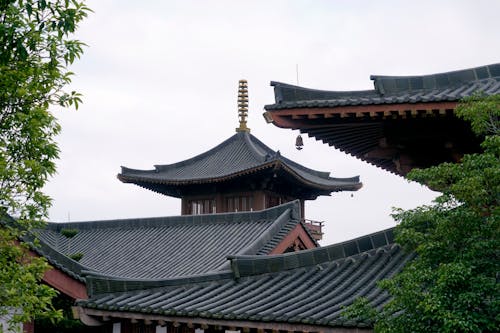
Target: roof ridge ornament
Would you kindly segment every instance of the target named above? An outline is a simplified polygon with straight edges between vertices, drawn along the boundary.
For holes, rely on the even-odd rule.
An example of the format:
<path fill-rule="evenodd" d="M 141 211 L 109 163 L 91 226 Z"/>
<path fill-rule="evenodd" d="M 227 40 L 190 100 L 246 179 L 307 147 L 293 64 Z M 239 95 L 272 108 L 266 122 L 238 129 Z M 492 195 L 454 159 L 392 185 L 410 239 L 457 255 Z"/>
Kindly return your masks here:
<path fill-rule="evenodd" d="M 236 130 L 236 132 L 250 132 L 250 128 L 247 127 L 248 105 L 248 89 L 246 80 L 242 79 L 243 80 L 239 80 L 238 95 L 238 110 L 239 126 Z"/>

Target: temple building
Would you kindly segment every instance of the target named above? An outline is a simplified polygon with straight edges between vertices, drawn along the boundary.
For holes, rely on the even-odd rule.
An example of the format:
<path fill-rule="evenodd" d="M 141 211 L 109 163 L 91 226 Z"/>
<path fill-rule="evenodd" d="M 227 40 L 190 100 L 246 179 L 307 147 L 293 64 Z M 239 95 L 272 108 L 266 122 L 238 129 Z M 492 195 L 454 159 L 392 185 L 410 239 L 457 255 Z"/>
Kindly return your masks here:
<path fill-rule="evenodd" d="M 247 125 L 246 85 L 243 81 L 240 85 L 240 124 L 236 134 L 209 151 L 185 161 L 144 170 L 122 168 L 119 179 L 165 195 L 182 198 L 182 215 L 171 217 L 64 223 L 50 223 L 26 239 L 38 255 L 44 256 L 53 267 L 44 277 L 44 282 L 56 288 L 73 301 L 74 316 L 88 326 L 88 332 L 117 333 L 186 333 L 237 332 L 241 333 L 314 332 L 336 333 L 372 332 L 371 323 L 344 319 L 343 308 L 363 296 L 376 308 L 382 308 L 391 298 L 377 287 L 377 282 L 398 273 L 415 254 L 404 252 L 394 241 L 392 228 L 336 244 L 320 247 L 303 217 L 304 201 L 337 191 L 356 190 L 362 186 L 358 178 L 331 178 L 328 173 L 311 170 L 287 159 L 269 148 L 249 133 Z M 415 77 L 375 77 L 375 90 L 351 92 L 326 92 L 274 82 L 276 103 L 266 106 L 266 119 L 280 127 L 297 128 L 360 158 L 402 176 L 413 167 L 431 165 L 446 160 L 456 160 L 458 154 L 478 150 L 477 143 L 466 124 L 454 116 L 453 111 L 459 98 L 478 92 L 497 95 L 500 90 L 500 65 L 491 65 L 463 71 Z M 9 218 L 3 217 L 0 222 L 9 223 Z"/>
<path fill-rule="evenodd" d="M 359 177 L 345 178 L 331 178 L 328 172 L 321 172 L 307 168 L 282 156 L 279 152 L 271 149 L 250 133 L 247 123 L 248 107 L 248 97 L 247 82 L 241 79 L 238 90 L 239 124 L 234 135 L 212 149 L 187 160 L 167 165 L 157 165 L 151 170 L 137 170 L 123 167 L 118 179 L 125 183 L 132 183 L 147 189 L 169 196 L 181 198 L 182 202 L 181 214 L 190 215 L 261 210 L 299 199 L 303 217 L 305 208 L 304 200 L 313 200 L 322 195 L 329 195 L 333 192 L 358 190 L 362 185 L 359 181 Z M 317 239 L 321 239 L 321 223 L 309 220 L 305 220 L 308 226 Z"/>
<path fill-rule="evenodd" d="M 354 91 L 329 91 L 310 89 L 277 82 L 270 82 L 274 86 L 275 104 L 266 105 L 264 116 L 267 122 L 283 128 L 296 129 L 358 158 L 391 172 L 404 176 L 413 168 L 424 168 L 444 162 L 458 162 L 464 154 L 478 152 L 482 140 L 474 135 L 468 122 L 456 116 L 454 110 L 461 99 L 477 94 L 488 95 L 496 95 L 500 93 L 500 63 L 474 68 L 421 76 L 389 76 L 371 75 L 375 89 Z"/>
<path fill-rule="evenodd" d="M 322 233 L 320 224 L 304 219 L 304 201 L 339 191 L 355 191 L 362 187 L 358 177 L 346 178 L 332 178 L 328 173 L 310 169 L 288 159 L 267 146 L 251 134 L 247 126 L 248 96 L 246 81 L 242 80 L 239 86 L 239 125 L 234 135 L 210 150 L 187 160 L 172 164 L 155 166 L 154 170 L 136 170 L 123 167 L 118 177 L 123 183 L 132 183 L 161 194 L 182 199 L 181 216 L 64 223 L 48 223 L 44 229 L 37 230 L 25 240 L 33 243 L 33 248 L 37 254 L 45 257 L 53 267 L 44 277 L 44 282 L 59 290 L 64 297 L 80 303 L 76 314 L 84 323 L 95 327 L 97 331 L 116 331 L 116 321 L 124 325 L 123 332 L 130 332 L 128 313 L 122 318 L 115 314 L 109 316 L 111 320 L 92 315 L 92 305 L 87 309 L 85 301 L 110 293 L 133 292 L 146 288 L 163 288 L 167 286 L 195 282 L 210 281 L 229 274 L 240 261 L 228 257 L 255 258 L 248 264 L 238 264 L 238 275 L 245 276 L 248 268 L 261 257 L 318 248 Z M 339 258 L 347 254 L 359 252 L 356 245 L 334 252 Z M 376 240 L 386 247 L 392 236 L 386 234 Z M 271 262 L 270 269 L 275 270 L 275 264 Z M 318 263 L 325 258 L 318 257 Z"/>

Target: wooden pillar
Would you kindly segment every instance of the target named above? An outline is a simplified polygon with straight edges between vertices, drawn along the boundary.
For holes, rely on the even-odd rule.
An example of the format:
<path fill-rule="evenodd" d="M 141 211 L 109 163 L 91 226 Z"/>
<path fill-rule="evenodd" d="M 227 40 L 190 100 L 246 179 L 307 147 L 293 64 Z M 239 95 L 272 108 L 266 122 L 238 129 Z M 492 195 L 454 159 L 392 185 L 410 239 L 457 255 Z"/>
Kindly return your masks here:
<path fill-rule="evenodd" d="M 302 219 L 306 219 L 305 210 L 305 201 L 304 199 L 300 199 L 300 201 L 301 215 Z"/>
<path fill-rule="evenodd" d="M 216 212 L 218 213 L 222 213 L 227 212 L 226 209 L 225 205 L 224 198 L 221 193 L 217 193 L 215 198 L 216 202 Z"/>
<path fill-rule="evenodd" d="M 181 200 L 181 215 L 188 215 L 187 208 L 187 199 L 184 197 L 182 197 Z"/>
<path fill-rule="evenodd" d="M 262 191 L 257 191 L 255 192 L 254 193 L 254 210 L 262 210 L 268 207 L 265 206 L 265 193 Z"/>

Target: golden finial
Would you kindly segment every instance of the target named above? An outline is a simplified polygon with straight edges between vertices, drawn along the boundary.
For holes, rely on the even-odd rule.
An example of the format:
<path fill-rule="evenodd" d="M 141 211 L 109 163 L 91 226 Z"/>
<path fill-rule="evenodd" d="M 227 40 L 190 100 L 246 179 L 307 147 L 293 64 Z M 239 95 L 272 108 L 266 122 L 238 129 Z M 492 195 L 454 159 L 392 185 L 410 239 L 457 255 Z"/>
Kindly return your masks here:
<path fill-rule="evenodd" d="M 246 126 L 247 121 L 246 119 L 248 115 L 248 89 L 246 80 L 239 80 L 238 97 L 238 108 L 239 126 L 236 130 L 236 132 L 250 132 L 250 129 Z"/>

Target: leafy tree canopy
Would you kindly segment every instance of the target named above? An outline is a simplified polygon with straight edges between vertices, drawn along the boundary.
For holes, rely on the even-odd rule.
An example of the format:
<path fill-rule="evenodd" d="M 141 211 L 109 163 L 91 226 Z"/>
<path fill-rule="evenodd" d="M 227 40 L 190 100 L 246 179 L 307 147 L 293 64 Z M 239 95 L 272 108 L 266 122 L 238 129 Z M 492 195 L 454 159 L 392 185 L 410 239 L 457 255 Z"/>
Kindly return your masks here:
<path fill-rule="evenodd" d="M 71 38 L 80 21 L 85 18 L 90 10 L 81 2 L 65 0 L 41 1 L 25 0 L 0 0 L 0 216 L 3 226 L 0 230 L 0 316 L 8 312 L 14 314 L 12 322 L 24 322 L 40 316 L 58 317 L 59 313 L 53 310 L 50 301 L 56 292 L 39 282 L 48 266 L 44 260 L 30 256 L 25 245 L 18 242 L 27 231 L 39 225 L 47 215 L 50 198 L 41 191 L 49 177 L 55 173 L 55 160 L 58 156 L 58 148 L 54 138 L 61 129 L 48 107 L 54 105 L 79 107 L 80 95 L 75 92 L 66 93 L 63 89 L 71 80 L 71 73 L 68 68 L 82 53 L 83 43 Z M 14 216 L 17 222 L 9 221 L 7 215 Z"/>
<path fill-rule="evenodd" d="M 406 211 L 396 209 L 394 217 L 399 224 L 396 228 L 396 241 L 407 251 L 414 251 L 418 256 L 406 266 L 403 271 L 391 279 L 383 281 L 379 286 L 391 294 L 392 300 L 379 312 L 369 308 L 369 300 L 362 299 L 346 310 L 346 316 L 352 318 L 369 315 L 375 323 L 375 331 L 383 332 L 497 332 L 500 325 L 500 292 L 498 275 L 500 271 L 500 207 L 500 137 L 499 132 L 500 96 L 473 96 L 460 104 L 456 111 L 457 115 L 470 122 L 474 131 L 484 138 L 481 153 L 465 155 L 460 163 L 446 163 L 423 170 L 414 170 L 407 176 L 411 179 L 426 184 L 442 193 L 431 206 L 425 206 Z"/>

